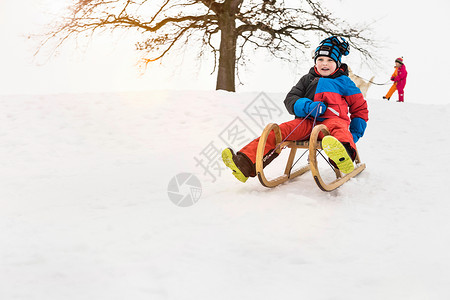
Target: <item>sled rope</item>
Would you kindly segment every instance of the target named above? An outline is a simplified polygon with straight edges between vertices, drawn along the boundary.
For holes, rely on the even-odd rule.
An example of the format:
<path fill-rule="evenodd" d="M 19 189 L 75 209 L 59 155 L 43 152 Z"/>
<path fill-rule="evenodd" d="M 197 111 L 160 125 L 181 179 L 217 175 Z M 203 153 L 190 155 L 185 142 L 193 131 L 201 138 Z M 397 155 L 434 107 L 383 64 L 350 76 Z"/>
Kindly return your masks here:
<path fill-rule="evenodd" d="M 364 78 L 358 75 L 354 74 L 353 75 L 368 82 L 375 85 L 389 85 L 391 83 L 389 79 L 387 82 L 383 83 L 379 84 L 381 83 L 376 83 L 370 80 Z"/>
<path fill-rule="evenodd" d="M 300 160 L 308 151 L 309 150 L 305 150 L 301 156 L 293 163 L 290 169 L 290 172 L 292 172 L 292 170 L 294 167 Z"/>
<path fill-rule="evenodd" d="M 272 156 L 275 152 L 275 151 L 279 149 L 281 144 L 283 144 L 296 129 L 312 114 L 315 109 L 316 111 L 314 118 L 312 129 L 316 125 L 316 121 L 319 110 L 319 106 L 316 106 L 313 110 L 306 115 L 303 119 L 287 136 L 277 145 L 275 149 L 274 149 L 267 155 L 263 158 L 263 162 L 264 162 Z M 301 138 L 298 140 L 302 140 L 304 139 L 310 135 L 310 133 Z"/>
<path fill-rule="evenodd" d="M 320 154 L 321 157 L 325 160 L 332 170 L 335 170 L 335 168 L 325 156 L 323 155 L 321 150 L 317 149 L 316 153 L 317 151 L 316 157 Z M 308 151 L 309 150 L 305 150 L 301 156 L 293 163 L 290 169 L 291 173 L 294 167 L 300 160 Z"/>
<path fill-rule="evenodd" d="M 317 151 L 328 164 L 331 168 L 331 169 L 335 170 L 335 168 L 330 162 L 322 153 L 322 152 L 318 150 L 319 151 Z"/>
<path fill-rule="evenodd" d="M 301 156 L 293 163 L 290 169 L 291 172 L 294 167 L 300 160 L 308 151 L 309 150 L 305 150 Z M 316 111 L 316 115 L 315 115 L 313 123 L 312 128 L 314 128 L 316 124 L 317 116 L 318 113 Z M 319 108 L 317 107 L 316 107 L 317 109 Z M 309 133 L 308 135 L 310 135 Z"/>

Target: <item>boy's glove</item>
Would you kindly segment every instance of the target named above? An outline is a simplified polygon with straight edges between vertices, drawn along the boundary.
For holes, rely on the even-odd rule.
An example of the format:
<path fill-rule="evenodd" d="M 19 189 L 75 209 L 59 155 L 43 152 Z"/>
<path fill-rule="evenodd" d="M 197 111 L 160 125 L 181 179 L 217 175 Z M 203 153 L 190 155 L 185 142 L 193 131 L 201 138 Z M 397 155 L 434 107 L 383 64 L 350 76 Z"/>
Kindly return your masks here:
<path fill-rule="evenodd" d="M 312 117 L 316 117 L 321 115 L 326 112 L 327 107 L 325 103 L 316 101 L 316 102 L 311 100 L 307 98 L 299 98 L 294 104 L 294 112 L 296 116 L 301 117 L 305 117 L 309 115 Z"/>
<path fill-rule="evenodd" d="M 353 137 L 354 142 L 356 143 L 364 134 L 367 125 L 366 121 L 360 118 L 355 118 L 351 120 L 349 129 Z"/>

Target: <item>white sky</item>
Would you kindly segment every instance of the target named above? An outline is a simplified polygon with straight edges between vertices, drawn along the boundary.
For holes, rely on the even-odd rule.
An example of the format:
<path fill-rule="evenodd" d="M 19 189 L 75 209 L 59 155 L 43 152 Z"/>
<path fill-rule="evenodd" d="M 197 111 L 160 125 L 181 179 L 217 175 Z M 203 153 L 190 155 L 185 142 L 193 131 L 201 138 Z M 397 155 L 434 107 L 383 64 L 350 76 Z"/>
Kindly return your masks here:
<path fill-rule="evenodd" d="M 76 49 L 72 46 L 61 49 L 59 55 L 43 63 L 43 58 L 37 61 L 32 57 L 36 47 L 36 40 L 26 38 L 30 34 L 42 32 L 42 25 L 54 20 L 54 16 L 49 13 L 57 10 L 56 5 L 62 6 L 63 1 L 40 0 L 0 0 L 0 63 L 3 72 L 0 73 L 0 94 L 30 94 L 76 92 L 94 92 L 165 89 L 214 90 L 216 74 L 210 75 L 213 66 L 208 61 L 196 62 L 187 53 L 185 57 L 174 56 L 162 66 L 158 63 L 151 65 L 144 76 L 140 76 L 136 64 L 138 55 L 134 50 L 133 40 L 128 37 L 113 39 L 109 36 L 95 38 L 87 49 Z M 364 77 L 376 76 L 375 81 L 382 83 L 388 80 L 393 70 L 393 62 L 397 56 L 403 56 L 409 74 L 405 91 L 406 101 L 422 103 L 450 103 L 450 93 L 446 92 L 447 74 L 450 68 L 447 35 L 450 24 L 447 13 L 450 7 L 448 0 L 429 0 L 425 2 L 412 2 L 408 0 L 379 0 L 370 2 L 353 0 L 321 1 L 338 15 L 347 18 L 350 23 L 380 19 L 374 26 L 376 36 L 386 41 L 387 46 L 378 50 L 378 55 L 383 63 L 381 67 L 362 67 L 358 64 L 352 64 L 352 53 L 342 61 L 349 62 L 356 73 Z M 261 55 L 257 55 L 246 70 L 242 69 L 239 74 L 245 85 L 238 87 L 238 91 L 288 92 L 291 88 L 311 65 L 310 61 L 295 65 L 287 65 L 278 61 L 271 61 Z M 369 97 L 381 97 L 389 87 L 370 87 Z"/>

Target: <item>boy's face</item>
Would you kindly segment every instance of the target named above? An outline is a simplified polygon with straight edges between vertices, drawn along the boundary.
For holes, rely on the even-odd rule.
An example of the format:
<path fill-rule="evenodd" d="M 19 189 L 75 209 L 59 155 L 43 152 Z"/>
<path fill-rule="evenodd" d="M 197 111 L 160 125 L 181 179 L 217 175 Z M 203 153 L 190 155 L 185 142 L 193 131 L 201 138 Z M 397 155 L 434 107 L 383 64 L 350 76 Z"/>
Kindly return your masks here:
<path fill-rule="evenodd" d="M 330 75 L 336 70 L 337 66 L 336 62 L 332 59 L 329 57 L 323 56 L 319 56 L 316 60 L 316 68 L 320 75 L 325 77 Z"/>
<path fill-rule="evenodd" d="M 397 62 L 395 62 L 395 66 L 398 68 L 400 68 L 401 64 Z"/>

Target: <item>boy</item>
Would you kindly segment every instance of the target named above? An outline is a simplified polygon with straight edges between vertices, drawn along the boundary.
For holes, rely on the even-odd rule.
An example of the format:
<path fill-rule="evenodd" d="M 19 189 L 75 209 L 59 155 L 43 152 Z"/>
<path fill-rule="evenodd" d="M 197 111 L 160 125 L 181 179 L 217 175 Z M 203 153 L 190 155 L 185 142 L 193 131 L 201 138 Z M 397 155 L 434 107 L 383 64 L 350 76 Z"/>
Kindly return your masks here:
<path fill-rule="evenodd" d="M 316 49 L 314 58 L 315 66 L 310 69 L 309 73 L 303 76 L 287 95 L 284 103 L 289 113 L 295 115 L 295 119 L 279 125 L 282 135 L 282 139 L 295 140 L 307 139 L 315 123 L 327 125 L 331 135 L 324 137 L 322 141 L 322 146 L 329 159 L 344 173 L 350 173 L 354 168 L 353 162 L 356 156 L 356 141 L 363 136 L 368 120 L 368 113 L 367 104 L 360 91 L 349 78 L 347 65 L 341 63 L 341 57 L 349 54 L 349 45 L 343 38 L 332 36 L 322 41 Z M 246 182 L 247 178 L 256 176 L 255 162 L 259 137 L 243 147 L 236 155 L 229 147 L 222 152 L 222 157 L 225 165 L 231 169 L 235 177 L 242 182 Z M 275 137 L 272 131 L 268 138 L 264 153 L 266 157 L 276 147 Z M 272 155 L 265 161 L 264 166 L 274 159 L 276 155 Z M 350 111 L 351 117 L 347 117 Z"/>

